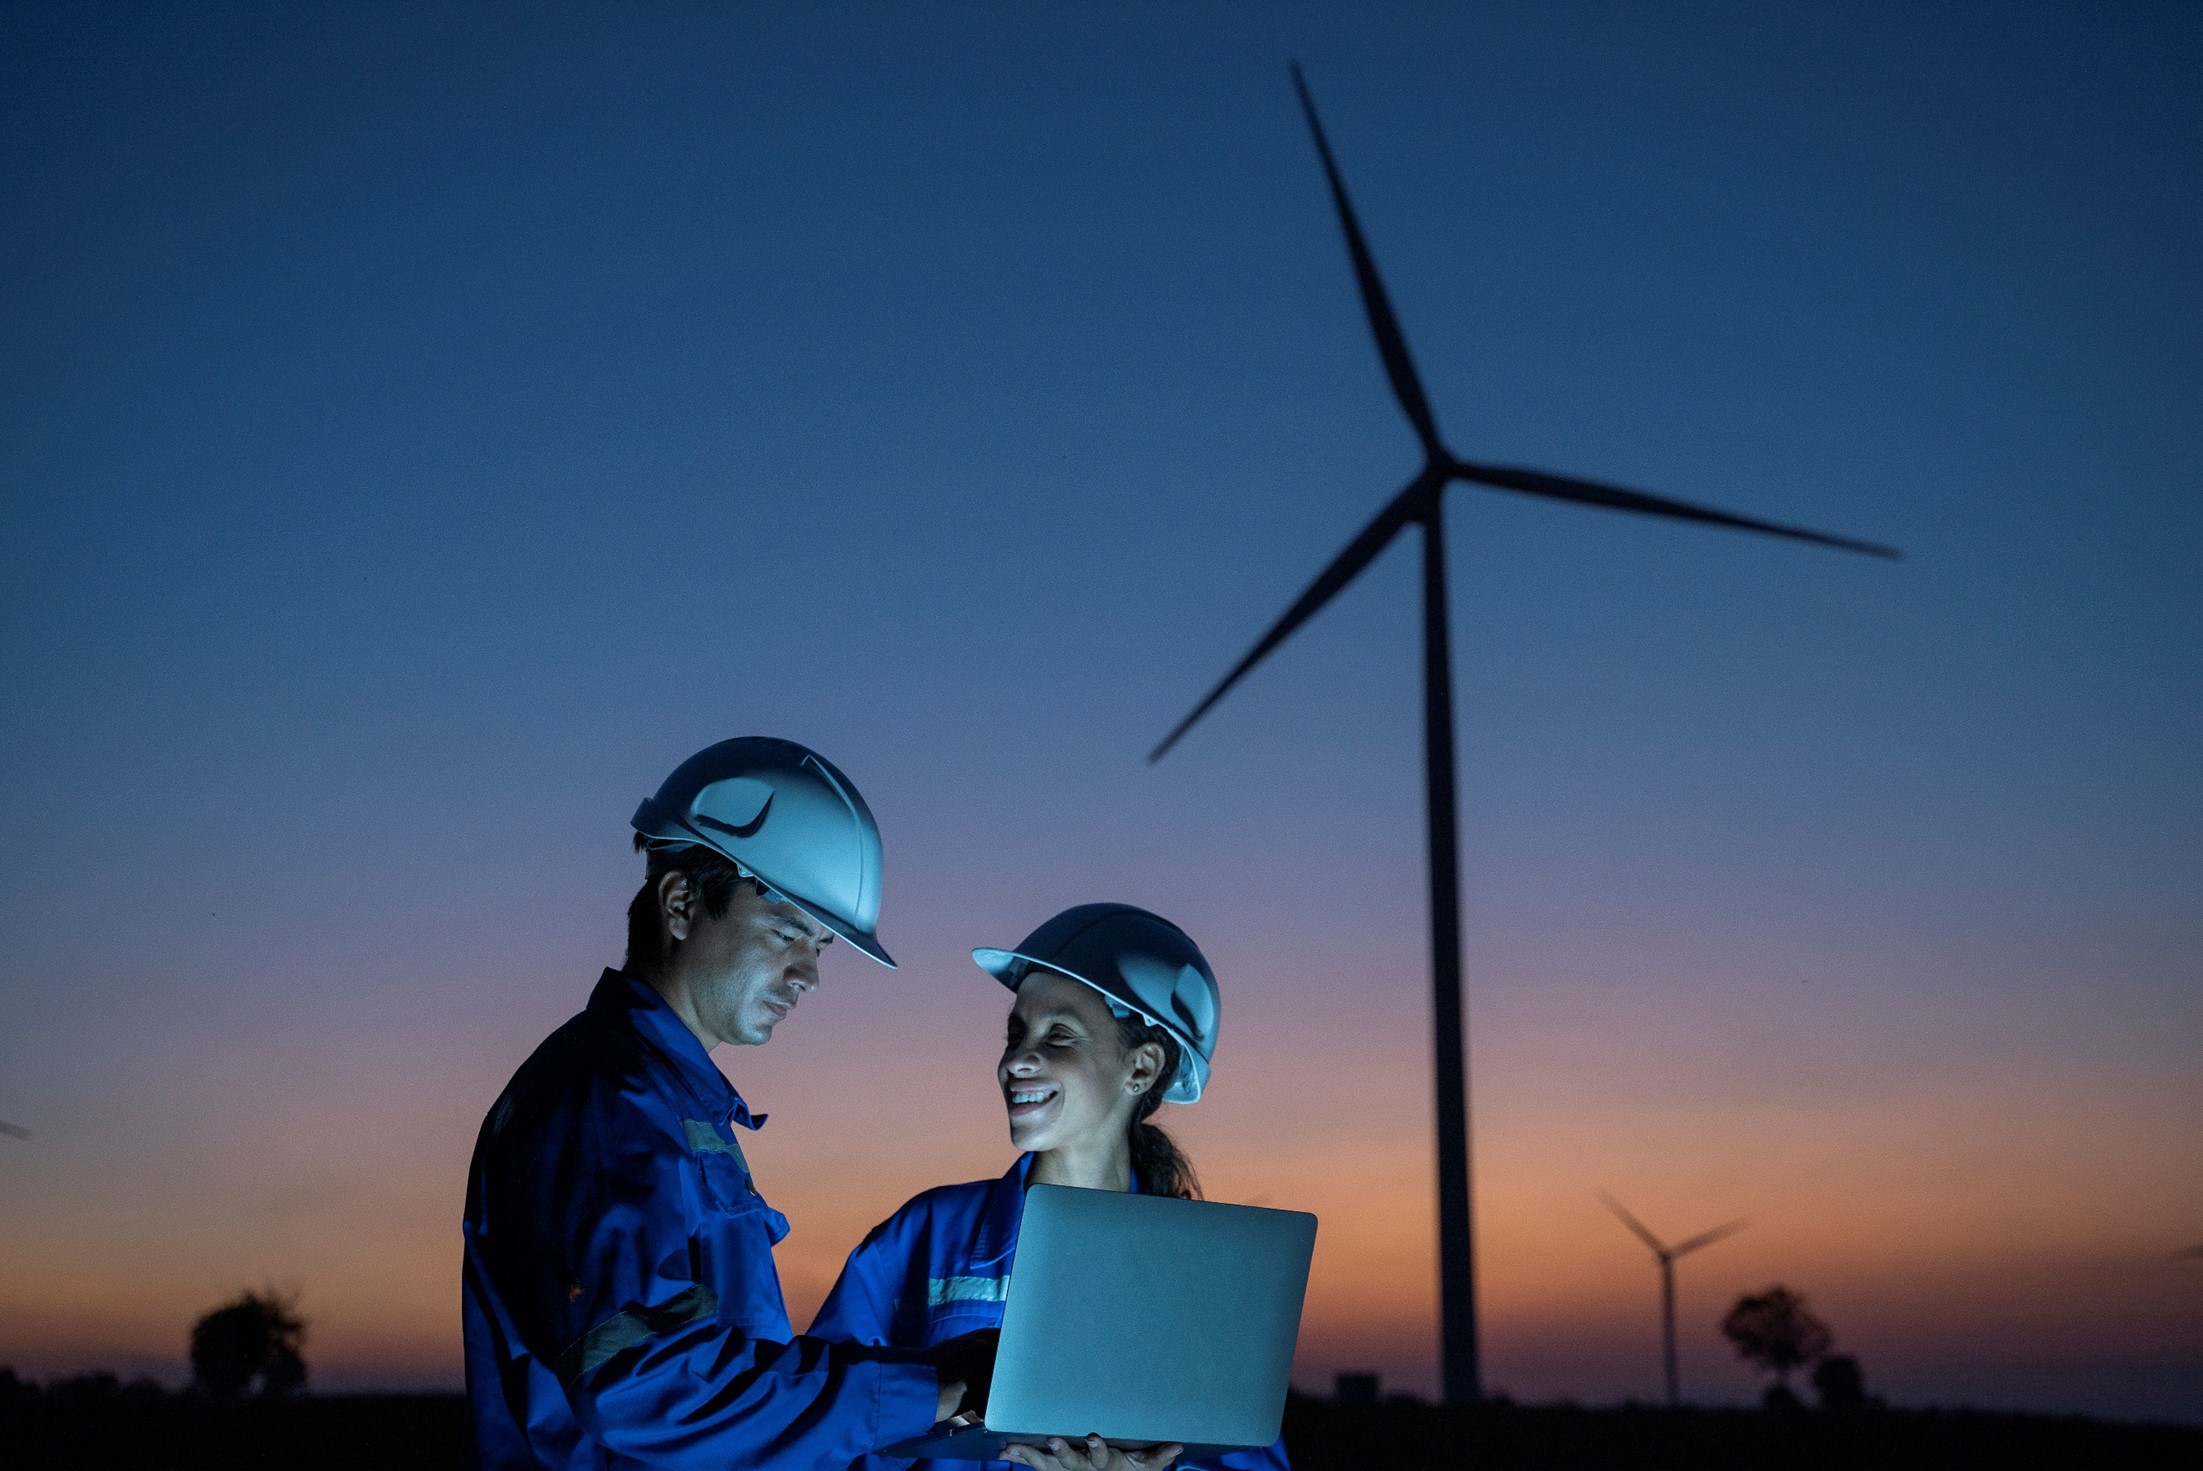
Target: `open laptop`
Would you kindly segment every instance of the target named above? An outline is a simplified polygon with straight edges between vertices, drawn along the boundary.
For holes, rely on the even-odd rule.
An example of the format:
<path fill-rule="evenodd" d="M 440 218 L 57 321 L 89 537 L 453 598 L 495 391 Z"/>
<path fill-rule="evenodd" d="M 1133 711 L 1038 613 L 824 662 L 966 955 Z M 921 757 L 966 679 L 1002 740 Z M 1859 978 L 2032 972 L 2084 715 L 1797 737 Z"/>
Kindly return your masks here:
<path fill-rule="evenodd" d="M 880 1449 L 887 1456 L 997 1460 L 1004 1445 L 1099 1434 L 1115 1446 L 1135 1449 L 1176 1440 L 1189 1458 L 1272 1444 L 1279 1433 L 1317 1224 L 1313 1214 L 1037 1184 L 1027 1192 L 984 1422 L 944 1421 L 923 1435 Z"/>

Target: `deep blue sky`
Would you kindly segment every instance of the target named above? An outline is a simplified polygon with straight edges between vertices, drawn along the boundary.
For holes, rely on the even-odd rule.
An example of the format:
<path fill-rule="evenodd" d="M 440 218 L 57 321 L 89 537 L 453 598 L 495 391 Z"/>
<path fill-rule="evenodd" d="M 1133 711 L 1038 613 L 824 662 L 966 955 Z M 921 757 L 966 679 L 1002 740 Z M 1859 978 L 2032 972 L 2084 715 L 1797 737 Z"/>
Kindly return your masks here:
<path fill-rule="evenodd" d="M 9 6 L 0 37 L 0 1111 L 39 1136 L 0 1155 L 16 1361 L 175 1356 L 175 1325 L 131 1326 L 149 1291 L 182 1316 L 247 1276 L 291 1274 L 359 1376 L 447 1373 L 452 1325 L 345 1327 L 393 1288 L 365 1262 L 391 1252 L 439 1305 L 466 1144 L 504 1075 L 616 955 L 632 804 L 691 749 L 751 729 L 809 741 L 854 775 L 887 827 L 889 976 L 840 967 L 847 1007 L 756 1059 L 785 1118 L 891 1092 L 913 1053 L 937 1065 L 906 1113 L 976 1076 L 976 1097 L 845 1210 L 852 1235 L 919 1183 L 1000 1166 L 983 1079 L 996 999 L 959 957 L 1075 901 L 1121 896 L 1179 916 L 1217 955 L 1250 1091 L 1202 1107 L 1213 1176 L 1291 1204 L 1330 1148 L 1387 1162 L 1399 1234 L 1368 1237 L 1419 1302 L 1429 1252 L 1413 556 L 1395 550 L 1153 770 L 1139 759 L 1414 468 L 1414 443 L 1384 387 L 1284 66 L 1303 60 L 1449 439 L 1464 455 L 1596 476 L 1904 547 L 1904 564 L 1458 489 L 1452 513 L 1472 1010 L 1495 1377 L 1529 1394 L 1641 1391 L 1643 1346 L 1607 1342 L 1646 1284 L 1588 1195 L 1601 1184 L 1682 1217 L 1760 1216 L 1742 1287 L 1778 1273 L 1844 1303 L 1904 1395 L 2203 1416 L 2203 1272 L 2048 1295 L 2025 1283 L 2203 1241 L 2203 773 L 2203 413 L 2203 17 L 2177 4 L 1395 7 Z M 1547 1289 L 1507 1230 L 1620 1258 L 1612 1304 Z M 1851 1199 L 1872 1243 L 1820 1258 L 1780 1236 L 1791 1199 L 1800 1243 Z M 1375 1362 L 1399 1334 L 1336 1327 L 1340 1363 Z M 1748 1392 L 1707 1341 L 1701 1383 Z M 1428 1375 L 1415 1319 L 1394 1378 Z"/>

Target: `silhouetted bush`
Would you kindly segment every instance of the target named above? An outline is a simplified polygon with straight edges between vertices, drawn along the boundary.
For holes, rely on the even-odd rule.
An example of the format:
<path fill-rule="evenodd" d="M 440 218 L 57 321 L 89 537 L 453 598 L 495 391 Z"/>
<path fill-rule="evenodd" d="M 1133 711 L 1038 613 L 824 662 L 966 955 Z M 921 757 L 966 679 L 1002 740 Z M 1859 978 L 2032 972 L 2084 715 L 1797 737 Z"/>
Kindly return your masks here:
<path fill-rule="evenodd" d="M 1811 1379 L 1821 1410 L 1833 1412 L 1854 1412 L 1865 1408 L 1868 1403 L 1861 1370 L 1856 1359 L 1848 1355 L 1831 1355 L 1823 1358 L 1814 1370 Z"/>
<path fill-rule="evenodd" d="M 205 1315 L 193 1327 L 189 1343 L 194 1386 L 216 1400 L 235 1400 L 256 1385 L 264 1396 L 284 1396 L 304 1388 L 308 1373 L 299 1349 L 306 1328 L 290 1297 L 271 1288 L 263 1292 L 243 1291 L 236 1300 Z"/>

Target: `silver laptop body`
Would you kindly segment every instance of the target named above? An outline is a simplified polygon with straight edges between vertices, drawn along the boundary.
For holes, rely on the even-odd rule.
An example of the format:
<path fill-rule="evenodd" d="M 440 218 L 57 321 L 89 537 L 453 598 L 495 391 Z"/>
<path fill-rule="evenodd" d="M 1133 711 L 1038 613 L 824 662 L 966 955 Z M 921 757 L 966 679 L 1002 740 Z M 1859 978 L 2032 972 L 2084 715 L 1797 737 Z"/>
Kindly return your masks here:
<path fill-rule="evenodd" d="M 1037 1184 L 1027 1191 L 984 1424 L 960 1427 L 953 1420 L 880 1452 L 892 1456 L 995 1460 L 1005 1444 L 1098 1434 L 1122 1448 L 1178 1441 L 1192 1458 L 1272 1444 L 1279 1434 L 1317 1224 L 1312 1214 Z"/>

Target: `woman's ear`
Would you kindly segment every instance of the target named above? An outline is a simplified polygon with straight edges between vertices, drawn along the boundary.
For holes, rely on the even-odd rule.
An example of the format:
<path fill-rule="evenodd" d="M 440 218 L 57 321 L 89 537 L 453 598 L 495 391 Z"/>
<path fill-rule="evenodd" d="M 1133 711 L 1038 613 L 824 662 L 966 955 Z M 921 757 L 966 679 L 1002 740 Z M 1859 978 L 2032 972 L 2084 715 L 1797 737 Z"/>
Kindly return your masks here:
<path fill-rule="evenodd" d="M 1128 1054 L 1127 1091 L 1136 1094 L 1145 1093 L 1156 1086 L 1164 1059 L 1164 1051 L 1159 1043 L 1150 1041 L 1141 1043 Z"/>

